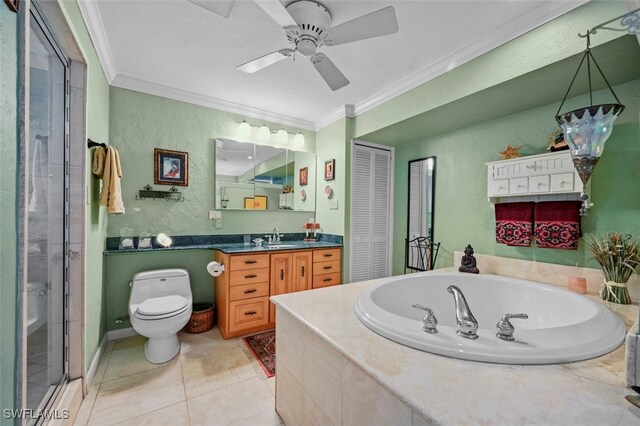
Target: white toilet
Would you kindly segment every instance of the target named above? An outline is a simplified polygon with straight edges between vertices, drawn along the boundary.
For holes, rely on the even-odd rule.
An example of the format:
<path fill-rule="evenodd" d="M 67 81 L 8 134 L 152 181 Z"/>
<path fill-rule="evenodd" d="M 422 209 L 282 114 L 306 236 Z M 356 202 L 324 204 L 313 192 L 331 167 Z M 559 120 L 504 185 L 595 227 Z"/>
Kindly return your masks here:
<path fill-rule="evenodd" d="M 145 344 L 145 356 L 149 362 L 157 364 L 169 361 L 178 353 L 180 346 L 177 332 L 185 326 L 189 320 L 192 312 L 192 295 L 188 272 L 182 269 L 164 269 L 137 273 L 130 284 L 131 292 L 129 303 L 129 314 L 132 325 L 135 331 L 149 339 Z"/>

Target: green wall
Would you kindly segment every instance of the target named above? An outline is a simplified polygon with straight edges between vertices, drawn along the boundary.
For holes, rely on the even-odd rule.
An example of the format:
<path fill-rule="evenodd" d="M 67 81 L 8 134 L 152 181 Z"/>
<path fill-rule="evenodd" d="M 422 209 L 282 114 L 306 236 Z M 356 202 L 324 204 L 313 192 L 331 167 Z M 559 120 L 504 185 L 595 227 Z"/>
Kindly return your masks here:
<path fill-rule="evenodd" d="M 109 217 L 108 236 L 119 236 L 121 228 L 131 228 L 134 235 L 145 230 L 155 234 L 163 232 L 173 235 L 206 234 L 229 234 L 238 233 L 265 234 L 277 226 L 281 232 L 301 232 L 302 224 L 309 218 L 309 213 L 297 212 L 284 212 L 222 211 L 222 228 L 214 229 L 214 221 L 208 219 L 208 211 L 215 209 L 214 185 L 215 179 L 215 138 L 236 139 L 238 123 L 242 120 L 241 116 L 213 109 L 119 88 L 111 87 L 110 96 L 110 144 L 119 150 L 122 166 L 122 195 L 126 210 L 124 215 Z M 154 147 L 189 152 L 189 187 L 179 187 L 185 199 L 182 203 L 147 200 L 138 201 L 134 198 L 140 188 L 148 184 L 159 190 L 167 190 L 169 186 L 153 185 Z M 315 147 L 315 136 L 313 132 L 303 131 L 308 146 Z M 292 133 L 299 129 L 286 128 Z"/>
<path fill-rule="evenodd" d="M 17 240 L 17 166 L 18 162 L 17 81 L 18 70 L 17 55 L 17 15 L 9 10 L 4 4 L 0 4 L 0 160 L 0 277 L 0 316 L 0 358 L 0 410 L 15 408 L 16 332 L 17 281 L 17 261 L 18 257 Z M 13 424 L 13 421 L 0 416 L 0 424 L 5 425 Z"/>
<path fill-rule="evenodd" d="M 85 211 L 85 242 L 84 331 L 84 372 L 88 369 L 94 357 L 105 331 L 105 309 L 103 267 L 103 254 L 108 219 L 105 208 L 99 206 L 99 196 L 101 181 L 91 174 L 92 152 L 83 147 L 87 154 L 86 161 L 86 180 L 89 203 Z M 103 143 L 109 143 L 109 86 L 90 38 L 76 1 L 63 0 L 59 3 L 87 65 L 86 136 L 91 139 Z"/>
<path fill-rule="evenodd" d="M 487 199 L 487 169 L 484 163 L 500 159 L 497 154 L 506 144 L 523 145 L 522 155 L 542 154 L 546 148 L 548 135 L 557 127 L 554 118 L 559 102 L 455 131 L 438 137 L 397 147 L 395 164 L 394 255 L 393 272 L 400 275 L 403 271 L 403 246 L 407 223 L 407 161 L 433 155 L 437 157 L 435 201 L 435 240 L 442 243 L 437 263 L 438 267 L 453 266 L 453 250 L 461 251 L 470 242 L 477 253 L 560 264 L 597 266 L 587 260 L 591 257 L 582 242 L 577 251 L 513 247 L 495 243 L 495 219 L 493 206 Z M 613 88 L 627 108 L 615 124 L 613 133 L 606 145 L 604 153 L 591 179 L 591 200 L 596 204 L 582 221 L 583 233 L 611 231 L 637 233 L 640 228 L 640 187 L 637 183 L 637 172 L 640 159 L 640 79 Z M 587 96 L 570 100 L 575 103 L 588 103 Z M 597 99 L 602 99 L 603 92 L 595 94 Z"/>

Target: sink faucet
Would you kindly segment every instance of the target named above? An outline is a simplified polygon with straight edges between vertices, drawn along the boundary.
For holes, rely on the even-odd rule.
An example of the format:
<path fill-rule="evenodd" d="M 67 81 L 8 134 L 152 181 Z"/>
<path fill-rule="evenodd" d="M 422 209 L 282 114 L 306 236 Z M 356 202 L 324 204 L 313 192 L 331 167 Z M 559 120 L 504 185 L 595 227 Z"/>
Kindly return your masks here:
<path fill-rule="evenodd" d="M 451 285 L 446 289 L 449 293 L 453 294 L 456 312 L 457 334 L 463 337 L 471 339 L 475 339 L 478 337 L 477 333 L 478 323 L 470 310 L 465 298 L 460 289 L 456 285 Z"/>
<path fill-rule="evenodd" d="M 277 227 L 273 229 L 272 239 L 269 241 L 275 244 L 278 243 L 280 243 L 280 234 L 278 229 Z"/>

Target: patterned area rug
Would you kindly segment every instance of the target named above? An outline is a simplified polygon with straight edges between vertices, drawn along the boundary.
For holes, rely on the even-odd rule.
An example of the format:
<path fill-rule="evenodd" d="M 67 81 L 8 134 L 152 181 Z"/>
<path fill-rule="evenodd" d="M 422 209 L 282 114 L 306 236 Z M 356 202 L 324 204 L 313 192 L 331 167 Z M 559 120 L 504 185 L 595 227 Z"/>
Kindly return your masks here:
<path fill-rule="evenodd" d="M 276 343 L 275 330 L 271 330 L 242 338 L 248 348 L 259 362 L 268 378 L 275 376 L 275 365 L 276 355 L 275 351 L 276 347 Z"/>

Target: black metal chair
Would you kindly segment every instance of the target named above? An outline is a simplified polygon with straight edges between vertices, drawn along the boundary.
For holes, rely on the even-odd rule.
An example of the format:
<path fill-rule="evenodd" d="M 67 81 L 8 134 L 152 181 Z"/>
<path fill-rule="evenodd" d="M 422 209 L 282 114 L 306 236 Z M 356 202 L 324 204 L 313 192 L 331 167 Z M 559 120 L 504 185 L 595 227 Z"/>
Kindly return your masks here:
<path fill-rule="evenodd" d="M 440 246 L 440 242 L 435 243 L 426 237 L 417 237 L 413 239 L 405 239 L 405 264 L 404 273 L 406 274 L 407 270 L 418 271 L 425 271 L 432 270 L 436 261 Z"/>

